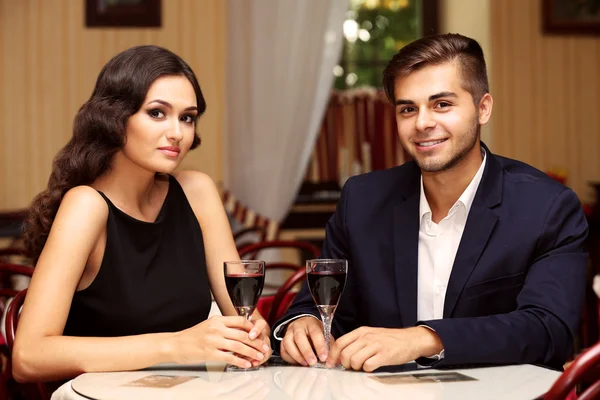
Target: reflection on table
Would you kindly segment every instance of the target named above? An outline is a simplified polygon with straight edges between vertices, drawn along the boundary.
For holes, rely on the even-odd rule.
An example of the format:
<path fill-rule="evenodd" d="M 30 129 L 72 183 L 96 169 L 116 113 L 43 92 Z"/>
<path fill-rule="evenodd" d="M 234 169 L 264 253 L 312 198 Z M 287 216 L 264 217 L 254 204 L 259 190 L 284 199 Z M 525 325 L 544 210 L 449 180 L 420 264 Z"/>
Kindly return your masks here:
<path fill-rule="evenodd" d="M 275 359 L 270 365 L 252 372 L 224 372 L 225 364 L 211 363 L 192 366 L 159 366 L 142 371 L 106 373 L 93 373 L 83 374 L 65 385 L 54 394 L 53 399 L 81 400 L 85 398 L 100 399 L 184 399 L 191 398 L 214 399 L 249 399 L 253 400 L 274 399 L 314 400 L 329 399 L 376 399 L 380 400 L 404 398 L 433 399 L 531 399 L 547 391 L 561 373 L 544 368 L 528 365 L 449 370 L 420 369 L 414 364 L 408 364 L 400 368 L 401 372 L 368 373 L 289 366 Z M 410 376 L 434 373 L 456 372 L 476 380 L 469 381 L 447 382 L 434 378 L 414 377 Z"/>

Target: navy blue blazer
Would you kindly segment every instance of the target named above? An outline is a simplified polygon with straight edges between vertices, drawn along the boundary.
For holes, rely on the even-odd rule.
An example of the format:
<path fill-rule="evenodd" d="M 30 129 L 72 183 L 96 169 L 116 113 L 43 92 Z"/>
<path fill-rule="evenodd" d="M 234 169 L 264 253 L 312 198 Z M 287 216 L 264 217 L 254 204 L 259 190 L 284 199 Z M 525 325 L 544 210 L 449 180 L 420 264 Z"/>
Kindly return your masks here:
<path fill-rule="evenodd" d="M 582 311 L 587 257 L 584 247 L 588 229 L 580 201 L 573 192 L 538 170 L 521 162 L 494 155 L 483 145 L 487 152 L 486 166 L 466 223 L 449 280 L 444 307 L 443 320 L 417 321 L 417 294 L 420 170 L 414 161 L 388 170 L 374 172 L 350 178 L 344 186 L 336 212 L 328 222 L 322 258 L 346 258 L 349 262 L 346 287 L 334 317 L 332 335 L 339 337 L 361 326 L 400 328 L 424 324 L 434 329 L 443 343 L 446 356 L 434 366 L 478 364 L 503 364 L 536 363 L 560 369 L 570 354 Z M 305 283 L 286 315 L 276 325 L 302 313 L 319 314 Z M 279 340 L 271 340 L 278 351 Z"/>

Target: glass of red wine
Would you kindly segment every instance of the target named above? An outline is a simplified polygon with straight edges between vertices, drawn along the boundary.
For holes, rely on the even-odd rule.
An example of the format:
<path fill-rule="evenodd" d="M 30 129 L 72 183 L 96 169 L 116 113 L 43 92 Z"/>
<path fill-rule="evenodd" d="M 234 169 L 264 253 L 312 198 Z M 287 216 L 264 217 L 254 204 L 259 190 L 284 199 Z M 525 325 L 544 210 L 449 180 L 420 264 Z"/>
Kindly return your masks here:
<path fill-rule="evenodd" d="M 345 286 L 348 266 L 347 260 L 337 259 L 315 259 L 313 260 L 307 260 L 306 265 L 307 278 L 309 289 L 316 304 L 322 319 L 325 339 L 327 350 L 330 351 L 331 333 L 331 326 L 334 314 Z M 325 363 L 318 362 L 315 367 L 322 368 L 326 368 Z"/>
<path fill-rule="evenodd" d="M 224 271 L 226 287 L 231 300 L 237 313 L 250 321 L 263 289 L 265 272 L 265 261 L 255 260 L 242 260 L 238 261 L 228 261 L 224 262 Z M 259 369 L 256 367 L 243 369 L 232 365 L 228 365 L 227 370 L 248 370 Z"/>

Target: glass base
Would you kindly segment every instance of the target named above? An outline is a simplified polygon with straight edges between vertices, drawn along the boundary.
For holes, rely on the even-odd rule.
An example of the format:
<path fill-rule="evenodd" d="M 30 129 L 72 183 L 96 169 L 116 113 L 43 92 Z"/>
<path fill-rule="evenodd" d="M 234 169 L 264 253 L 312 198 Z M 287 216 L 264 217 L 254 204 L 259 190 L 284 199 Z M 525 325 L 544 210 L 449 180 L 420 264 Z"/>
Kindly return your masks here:
<path fill-rule="evenodd" d="M 318 362 L 316 364 L 311 367 L 312 368 L 326 369 L 333 370 L 345 370 L 345 368 L 340 364 L 337 365 L 331 368 L 327 367 L 326 363 Z"/>
<path fill-rule="evenodd" d="M 265 368 L 261 365 L 247 368 L 241 368 L 237 366 L 228 364 L 225 369 L 226 372 L 240 372 L 253 371 L 257 371 L 263 368 Z"/>

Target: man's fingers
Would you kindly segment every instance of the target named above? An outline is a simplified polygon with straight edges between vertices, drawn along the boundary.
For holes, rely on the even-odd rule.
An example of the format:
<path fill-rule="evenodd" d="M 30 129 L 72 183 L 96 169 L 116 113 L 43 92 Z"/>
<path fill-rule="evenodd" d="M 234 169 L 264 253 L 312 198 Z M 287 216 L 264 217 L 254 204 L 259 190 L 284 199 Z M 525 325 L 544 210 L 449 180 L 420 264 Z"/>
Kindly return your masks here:
<path fill-rule="evenodd" d="M 388 364 L 384 362 L 383 358 L 384 358 L 382 354 L 381 353 L 377 353 L 372 356 L 363 362 L 363 370 L 366 372 L 371 372 L 382 366 L 386 365 Z"/>
<path fill-rule="evenodd" d="M 328 350 L 325 341 L 323 330 L 321 324 L 311 324 L 308 328 L 309 334 L 313 345 L 318 357 L 322 362 L 326 361 L 328 354 Z M 331 338 L 331 339 L 333 343 L 333 338 Z"/>
<path fill-rule="evenodd" d="M 354 342 L 359 339 L 361 335 L 358 331 L 359 330 L 355 330 L 337 339 L 333 345 L 332 345 L 327 358 L 327 364 L 330 368 L 334 366 L 340 361 L 341 354 L 344 350 Z"/>
<path fill-rule="evenodd" d="M 357 340 L 349 345 L 341 351 L 340 356 L 339 362 L 347 369 L 353 369 L 351 362 L 351 359 L 361 350 L 365 347 L 369 345 L 369 344 L 362 340 Z"/>
<path fill-rule="evenodd" d="M 364 368 L 364 363 L 369 359 L 377 354 L 377 347 L 372 344 L 367 344 L 359 350 L 354 352 L 350 357 L 349 362 L 349 366 L 354 370 L 359 371 Z"/>
<path fill-rule="evenodd" d="M 359 339 L 353 342 L 342 341 L 338 341 L 334 347 L 328 358 L 327 364 L 330 368 L 340 363 L 346 368 L 349 369 L 351 368 L 350 363 L 350 358 L 357 352 L 361 349 L 368 344 L 359 338 Z M 344 344 L 344 342 L 348 343 L 344 348 L 340 347 Z"/>
<path fill-rule="evenodd" d="M 294 364 L 298 364 L 306 366 L 307 364 L 294 342 L 292 334 L 288 332 L 282 341 L 280 349 L 282 358 L 287 362 Z"/>
<path fill-rule="evenodd" d="M 306 331 L 299 328 L 295 328 L 292 333 L 294 341 L 296 345 L 303 357 L 306 362 L 311 366 L 317 363 L 317 359 L 313 351 L 313 349 L 309 341 Z"/>

